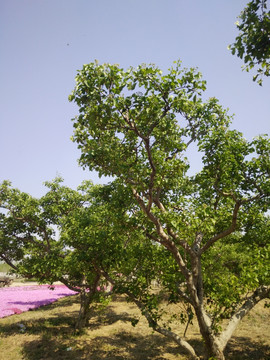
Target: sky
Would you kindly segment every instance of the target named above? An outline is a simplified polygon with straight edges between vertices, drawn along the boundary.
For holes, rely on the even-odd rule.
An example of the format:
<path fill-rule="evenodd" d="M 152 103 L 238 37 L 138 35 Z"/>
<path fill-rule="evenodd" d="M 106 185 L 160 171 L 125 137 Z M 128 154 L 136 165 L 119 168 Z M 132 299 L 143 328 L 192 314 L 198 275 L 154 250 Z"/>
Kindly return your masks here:
<path fill-rule="evenodd" d="M 76 105 L 68 101 L 68 96 L 74 88 L 76 72 L 85 64 L 92 62 L 96 59 L 101 63 L 118 63 L 121 67 L 126 68 L 144 63 L 154 63 L 165 72 L 175 60 L 181 59 L 184 67 L 198 67 L 207 83 L 206 96 L 218 98 L 222 106 L 229 109 L 229 114 L 235 114 L 231 127 L 242 132 L 248 140 L 259 134 L 270 133 L 270 100 L 270 78 L 265 79 L 262 88 L 252 81 L 252 75 L 241 70 L 242 61 L 228 51 L 227 46 L 232 43 L 237 35 L 236 21 L 247 0 L 112 0 L 0 0 L 0 182 L 6 179 L 11 181 L 13 186 L 36 197 L 42 196 L 46 191 L 43 183 L 58 176 L 63 176 L 66 185 L 75 188 L 85 179 L 90 179 L 95 183 L 105 182 L 109 179 L 99 179 L 96 173 L 80 168 L 77 161 L 80 155 L 76 145 L 70 139 L 73 133 L 72 120 L 78 112 Z"/>

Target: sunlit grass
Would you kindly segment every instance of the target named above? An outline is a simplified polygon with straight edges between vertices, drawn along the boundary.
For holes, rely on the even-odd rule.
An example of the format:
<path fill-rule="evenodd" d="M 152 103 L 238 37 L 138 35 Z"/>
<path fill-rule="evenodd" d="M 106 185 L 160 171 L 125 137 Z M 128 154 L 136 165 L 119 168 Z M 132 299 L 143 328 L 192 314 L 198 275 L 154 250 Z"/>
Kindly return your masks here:
<path fill-rule="evenodd" d="M 106 310 L 101 313 L 95 313 L 88 328 L 79 335 L 74 333 L 74 324 L 79 308 L 78 296 L 71 296 L 39 309 L 0 319 L 0 360 L 73 360 L 82 359 L 99 360 L 103 359 L 116 360 L 186 360 L 186 356 L 177 345 L 158 334 L 153 333 L 134 305 L 126 302 L 123 297 L 117 297 L 111 302 Z M 243 322 L 228 346 L 227 355 L 228 360 L 264 360 L 270 358 L 270 340 L 268 335 L 270 331 L 270 318 L 269 309 L 264 309 L 263 304 L 259 304 Z M 200 347 L 201 339 L 197 325 L 195 324 L 188 328 L 187 336 L 196 348 Z M 141 318 L 135 329 L 131 324 L 131 319 L 135 317 Z M 171 324 L 183 335 L 184 325 Z M 21 324 L 25 325 L 25 330 L 21 328 Z"/>
<path fill-rule="evenodd" d="M 6 273 L 11 270 L 11 268 L 8 264 L 0 262 L 0 274 L 1 272 Z"/>

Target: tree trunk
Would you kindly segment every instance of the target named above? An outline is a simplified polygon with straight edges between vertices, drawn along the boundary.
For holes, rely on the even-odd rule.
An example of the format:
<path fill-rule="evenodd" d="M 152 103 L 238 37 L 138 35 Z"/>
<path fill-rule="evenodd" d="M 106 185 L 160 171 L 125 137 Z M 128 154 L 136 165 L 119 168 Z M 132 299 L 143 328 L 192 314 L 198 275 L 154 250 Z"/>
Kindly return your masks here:
<path fill-rule="evenodd" d="M 79 315 L 77 319 L 75 327 L 76 331 L 80 331 L 85 327 L 88 325 L 90 318 L 91 312 L 90 305 L 92 301 L 93 295 L 91 291 L 91 293 L 84 290 L 83 290 L 80 295 L 80 308 Z"/>
<path fill-rule="evenodd" d="M 211 322 L 209 318 L 203 309 L 202 306 L 197 306 L 199 307 L 195 307 L 196 316 L 197 318 L 201 334 L 203 338 L 204 342 L 205 350 L 206 350 L 205 359 L 213 358 L 216 360 L 225 360 L 223 349 L 217 337 L 213 334 L 211 326 Z"/>
<path fill-rule="evenodd" d="M 216 360 L 225 360 L 225 357 L 223 352 L 220 346 L 215 342 L 214 341 L 208 349 L 206 346 L 206 359 L 212 358 Z"/>
<path fill-rule="evenodd" d="M 80 294 L 80 309 L 78 318 L 76 322 L 75 329 L 76 331 L 80 331 L 85 327 L 88 325 L 90 319 L 91 313 L 91 308 L 90 306 L 94 299 L 97 291 L 97 287 L 100 279 L 100 275 L 98 272 L 91 286 L 88 287 L 88 291 L 86 291 L 86 287 L 83 288 Z"/>
<path fill-rule="evenodd" d="M 224 350 L 228 342 L 231 338 L 236 328 L 242 319 L 253 309 L 255 305 L 263 299 L 268 298 L 270 294 L 270 286 L 260 286 L 250 295 L 242 305 L 233 315 L 229 321 L 226 327 L 220 335 L 218 340 L 222 349 Z"/>

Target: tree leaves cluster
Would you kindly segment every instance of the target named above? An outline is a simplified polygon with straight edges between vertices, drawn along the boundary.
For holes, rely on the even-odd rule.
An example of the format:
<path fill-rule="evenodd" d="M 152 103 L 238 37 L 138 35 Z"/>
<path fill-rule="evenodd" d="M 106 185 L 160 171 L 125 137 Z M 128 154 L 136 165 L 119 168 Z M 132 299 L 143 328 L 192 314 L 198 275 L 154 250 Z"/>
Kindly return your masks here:
<path fill-rule="evenodd" d="M 193 359 L 200 358 L 185 337 L 189 323 L 196 316 L 204 342 L 207 357 L 224 358 L 224 349 L 238 323 L 259 300 L 269 297 L 269 220 L 268 214 L 270 194 L 270 142 L 268 136 L 260 136 L 248 142 L 241 133 L 230 128 L 231 118 L 214 97 L 204 101 L 205 83 L 197 69 L 184 69 L 179 60 L 165 74 L 157 67 L 151 64 L 125 70 L 116 65 L 93 63 L 85 65 L 76 77 L 76 86 L 69 98 L 79 106 L 79 114 L 74 120 L 74 139 L 81 152 L 80 165 L 114 177 L 108 185 L 94 185 L 87 181 L 75 190 L 64 187 L 60 178 L 45 183 L 49 190 L 40 200 L 11 187 L 8 181 L 0 185 L 0 257 L 24 276 L 35 277 L 41 282 L 60 281 L 80 293 L 81 307 L 77 323 L 78 330 L 86 326 L 97 303 L 104 302 L 109 284 L 113 293 L 124 294 L 137 305 L 153 330 L 165 335 L 184 348 Z M 171 329 L 171 320 L 166 317 L 165 305 L 179 304 L 181 311 L 172 318 L 187 325 L 183 336 Z M 189 148 L 192 144 L 202 155 L 202 169 L 192 176 L 190 172 Z M 224 317 L 228 322 L 222 328 Z"/>
<path fill-rule="evenodd" d="M 159 247 L 169 260 L 171 272 L 167 272 L 164 267 L 159 274 L 162 285 L 172 301 L 185 301 L 196 315 L 208 354 L 219 359 L 224 359 L 223 351 L 236 325 L 253 304 L 269 294 L 269 274 L 262 270 L 269 260 L 257 247 L 252 257 L 243 239 L 252 237 L 250 224 L 255 224 L 258 219 L 265 219 L 265 213 L 269 208 L 270 185 L 269 176 L 270 170 L 269 165 L 270 143 L 267 136 L 259 136 L 249 143 L 240 132 L 230 129 L 230 117 L 214 97 L 204 101 L 203 95 L 206 85 L 197 69 L 183 69 L 179 60 L 165 75 L 155 65 L 143 65 L 125 70 L 116 65 L 92 63 L 85 65 L 76 78 L 77 85 L 69 99 L 77 103 L 80 113 L 74 120 L 74 139 L 81 152 L 80 165 L 97 170 L 100 175 L 112 175 L 129 196 L 133 195 L 136 210 L 129 211 L 129 220 L 152 244 Z M 154 330 L 172 338 L 186 349 L 193 358 L 198 357 L 187 342 L 160 324 L 156 304 L 145 286 L 136 292 L 132 282 L 126 285 L 125 292 L 140 308 Z M 195 145 L 202 155 L 203 168 L 195 176 L 189 175 L 188 150 L 191 144 Z M 225 317 L 231 318 L 226 328 L 219 332 L 218 323 Z M 143 284 L 143 278 L 136 273 L 136 282 Z M 231 287 L 235 288 L 235 294 L 231 294 Z M 267 221 L 261 220 L 267 229 Z M 260 266 L 253 266 L 256 260 Z M 244 254 L 239 259 L 238 252 Z M 148 306 L 144 299 L 149 299 Z M 165 259 L 159 263 L 166 264 Z"/>
<path fill-rule="evenodd" d="M 245 61 L 244 69 L 248 72 L 254 68 L 257 74 L 253 76 L 253 80 L 258 82 L 261 86 L 263 81 L 263 76 L 270 76 L 270 15 L 269 0 L 251 0 L 241 13 L 236 24 L 239 31 L 239 33 L 234 42 L 229 48 L 234 56 L 235 53 L 239 57 Z"/>
<path fill-rule="evenodd" d="M 193 359 L 199 358 L 191 344 L 178 332 L 171 331 L 171 320 L 166 321 L 165 304 L 179 304 L 181 311 L 172 317 L 180 323 L 186 323 L 185 336 L 190 322 L 196 316 L 204 343 L 207 356 L 224 359 L 224 349 L 238 323 L 259 300 L 269 297 L 269 220 L 268 214 L 270 194 L 270 144 L 268 136 L 260 136 L 248 142 L 241 133 L 230 128 L 231 118 L 214 97 L 204 101 L 205 82 L 197 70 L 183 68 L 178 60 L 165 74 L 157 67 L 151 64 L 125 70 L 116 65 L 93 63 L 85 65 L 76 78 L 76 86 L 69 98 L 79 106 L 79 114 L 74 120 L 74 139 L 81 151 L 80 164 L 103 175 L 113 176 L 113 181 L 106 185 L 95 185 L 86 181 L 76 191 L 61 185 L 62 179 L 47 182 L 48 192 L 38 200 L 13 188 L 9 182 L 3 182 L 0 187 L 0 205 L 3 210 L 0 217 L 0 257 L 24 276 L 35 277 L 41 282 L 60 281 L 80 293 L 81 307 L 77 325 L 78 330 L 86 325 L 98 302 L 104 302 L 109 283 L 113 293 L 124 294 L 137 305 L 153 330 L 165 335 L 184 348 Z M 192 144 L 202 155 L 202 169 L 192 176 L 190 172 L 189 148 Z M 224 317 L 228 321 L 222 329 Z M 160 284 L 155 289 L 152 284 Z"/>

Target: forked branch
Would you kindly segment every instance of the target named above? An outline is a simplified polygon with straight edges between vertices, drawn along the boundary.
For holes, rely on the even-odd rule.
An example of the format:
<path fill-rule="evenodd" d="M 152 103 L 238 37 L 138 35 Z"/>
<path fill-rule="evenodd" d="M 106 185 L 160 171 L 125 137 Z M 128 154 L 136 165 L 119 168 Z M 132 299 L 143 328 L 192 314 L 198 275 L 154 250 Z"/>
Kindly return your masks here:
<path fill-rule="evenodd" d="M 270 286 L 261 286 L 255 290 L 252 295 L 250 295 L 244 303 L 235 313 L 231 318 L 225 329 L 221 334 L 219 337 L 219 341 L 222 348 L 222 350 L 224 350 L 234 331 L 238 325 L 245 315 L 247 315 L 252 308 L 259 302 L 263 299 L 268 298 L 269 298 L 270 294 Z"/>

